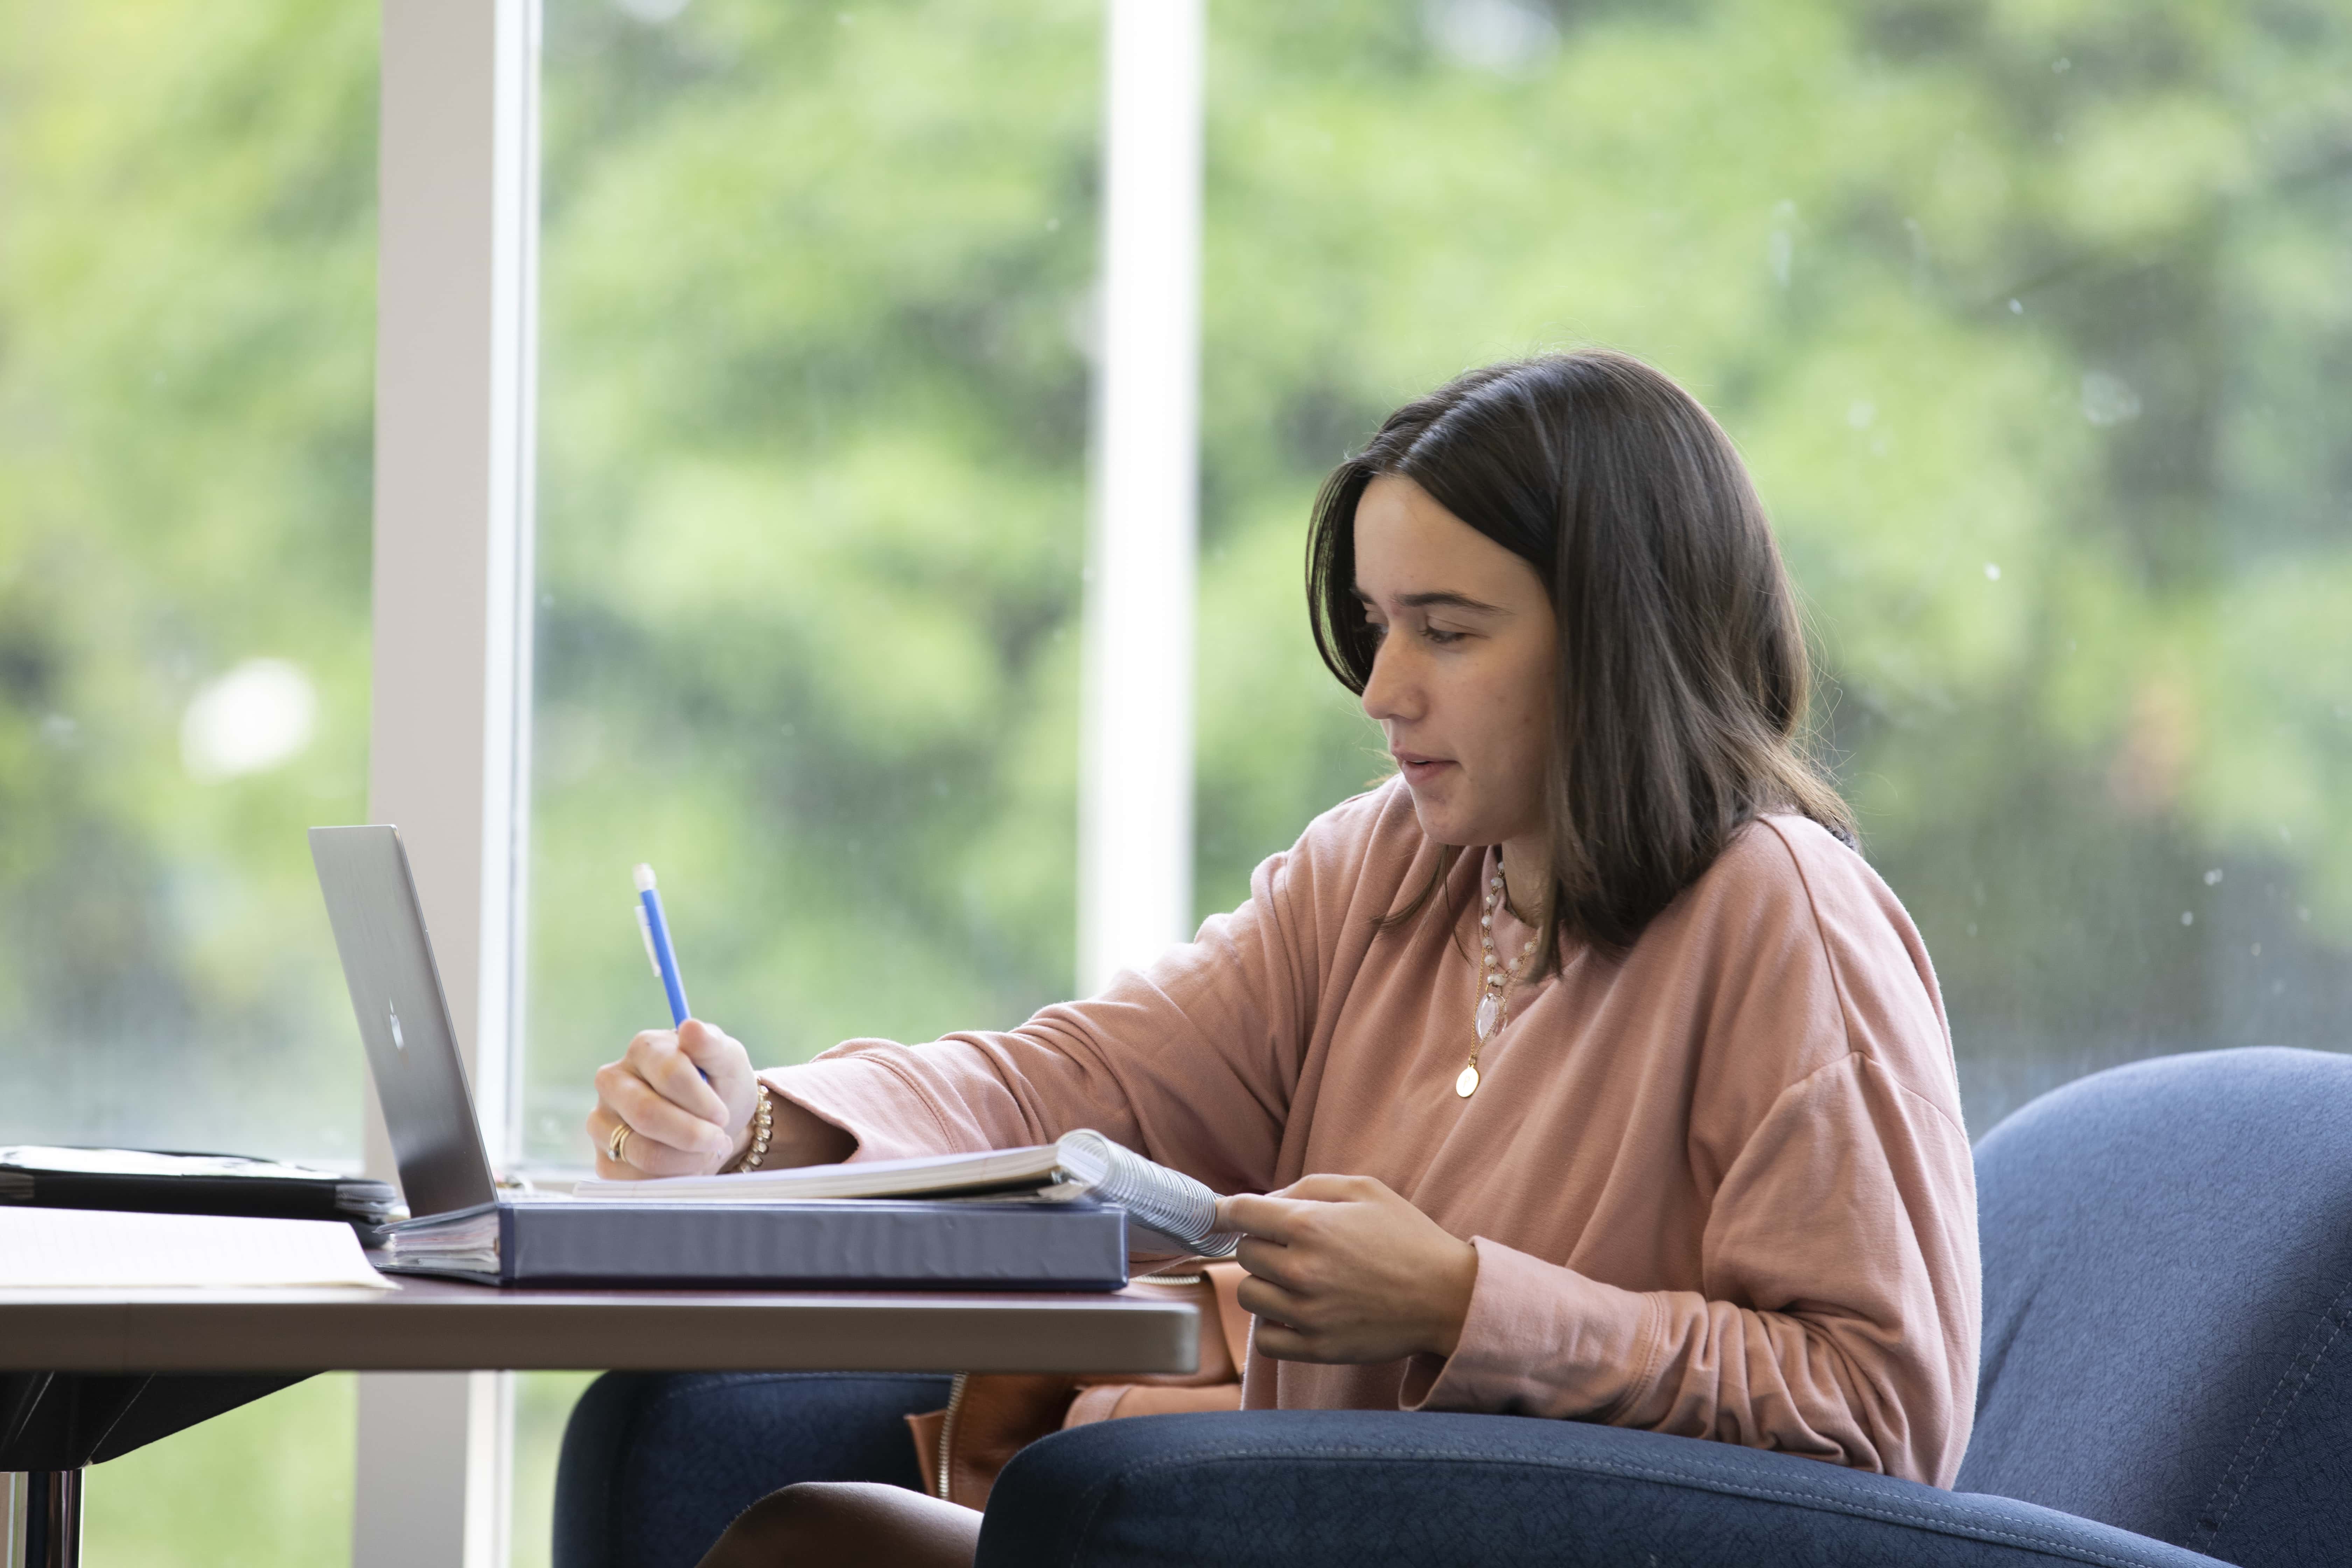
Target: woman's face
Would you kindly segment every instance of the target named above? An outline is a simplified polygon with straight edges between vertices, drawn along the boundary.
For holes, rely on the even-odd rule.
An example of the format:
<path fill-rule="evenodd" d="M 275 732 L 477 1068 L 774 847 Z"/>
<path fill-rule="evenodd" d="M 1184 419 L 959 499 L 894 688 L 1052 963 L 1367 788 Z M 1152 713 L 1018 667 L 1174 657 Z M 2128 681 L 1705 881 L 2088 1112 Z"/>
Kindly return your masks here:
<path fill-rule="evenodd" d="M 1542 583 L 1530 564 L 1447 511 L 1410 479 L 1385 475 L 1371 480 L 1359 503 L 1354 522 L 1356 592 L 1381 639 L 1362 707 L 1381 726 L 1412 794 L 1422 830 L 1435 842 L 1453 846 L 1535 844 L 1545 832 L 1543 791 L 1556 686 L 1557 623 Z"/>

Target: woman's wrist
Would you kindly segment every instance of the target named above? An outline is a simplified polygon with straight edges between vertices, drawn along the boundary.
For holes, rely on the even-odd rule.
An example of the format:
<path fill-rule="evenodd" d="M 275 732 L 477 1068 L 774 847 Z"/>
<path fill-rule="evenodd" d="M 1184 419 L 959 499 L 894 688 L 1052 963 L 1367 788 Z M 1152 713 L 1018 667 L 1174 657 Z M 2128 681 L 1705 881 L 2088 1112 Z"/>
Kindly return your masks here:
<path fill-rule="evenodd" d="M 747 1121 L 732 1158 L 722 1169 L 722 1173 L 740 1173 L 757 1170 L 765 1161 L 772 1141 L 774 1096 L 765 1083 L 755 1081 L 755 1101 L 753 1113 Z"/>
<path fill-rule="evenodd" d="M 847 1160 L 859 1145 L 856 1136 L 761 1082 L 772 1120 L 771 1146 L 761 1168 L 779 1169 L 840 1163 Z M 740 1160 L 752 1142 L 749 1125 L 738 1140 L 735 1159 Z"/>
<path fill-rule="evenodd" d="M 755 1098 L 751 1114 L 747 1115 L 741 1126 L 734 1130 L 728 1156 L 716 1173 L 729 1173 L 737 1170 L 747 1154 L 755 1138 L 761 1111 L 770 1092 L 764 1083 L 754 1078 Z"/>
<path fill-rule="evenodd" d="M 1477 1250 L 1473 1243 L 1460 1241 L 1447 1266 L 1438 1271 L 1442 1293 L 1435 1314 L 1435 1330 L 1426 1348 L 1440 1359 L 1450 1359 L 1457 1350 L 1475 1292 L 1478 1266 Z"/>

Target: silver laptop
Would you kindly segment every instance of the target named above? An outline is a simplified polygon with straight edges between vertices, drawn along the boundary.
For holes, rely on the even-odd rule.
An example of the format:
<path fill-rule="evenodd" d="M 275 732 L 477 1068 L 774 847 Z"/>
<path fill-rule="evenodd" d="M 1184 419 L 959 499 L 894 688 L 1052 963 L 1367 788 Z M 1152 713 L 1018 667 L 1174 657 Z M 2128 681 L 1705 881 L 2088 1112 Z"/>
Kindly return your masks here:
<path fill-rule="evenodd" d="M 368 1060 L 394 1152 L 401 1187 L 412 1215 L 419 1218 L 492 1205 L 498 1194 L 408 861 L 396 828 L 389 825 L 310 828 L 310 847 Z"/>

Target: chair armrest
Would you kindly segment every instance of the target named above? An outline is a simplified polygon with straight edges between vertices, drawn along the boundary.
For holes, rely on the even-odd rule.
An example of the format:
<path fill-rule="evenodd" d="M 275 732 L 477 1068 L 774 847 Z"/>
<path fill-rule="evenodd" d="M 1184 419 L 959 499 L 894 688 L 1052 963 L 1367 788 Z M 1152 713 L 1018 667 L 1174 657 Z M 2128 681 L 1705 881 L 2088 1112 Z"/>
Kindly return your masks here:
<path fill-rule="evenodd" d="M 2012 1568 L 2063 1563 L 2103 1568 L 2219 1568 L 2215 1560 L 2123 1531 L 2013 1500 L 1950 1491 L 1781 1454 L 1580 1423 L 1495 1415 L 1297 1411 L 1119 1419 L 1053 1435 L 1024 1450 L 1002 1474 L 990 1499 L 975 1568 L 1050 1563 L 1057 1568 L 1212 1562 L 1236 1568 L 1419 1568 L 1439 1563 L 1721 1564 L 1726 1568 L 1798 1568 L 1799 1564 L 1898 1563 L 1929 1568 Z"/>

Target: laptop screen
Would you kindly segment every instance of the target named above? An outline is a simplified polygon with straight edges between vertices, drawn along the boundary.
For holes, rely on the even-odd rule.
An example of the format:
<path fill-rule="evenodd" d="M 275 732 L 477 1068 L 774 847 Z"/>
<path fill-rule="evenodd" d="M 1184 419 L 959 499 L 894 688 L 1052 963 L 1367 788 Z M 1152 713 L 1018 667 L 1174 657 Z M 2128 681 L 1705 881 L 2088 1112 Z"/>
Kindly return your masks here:
<path fill-rule="evenodd" d="M 497 1193 L 404 848 L 394 826 L 311 827 L 310 846 L 374 1086 L 381 1100 L 405 1202 L 415 1217 L 492 1204 Z"/>

